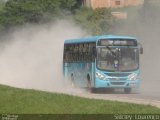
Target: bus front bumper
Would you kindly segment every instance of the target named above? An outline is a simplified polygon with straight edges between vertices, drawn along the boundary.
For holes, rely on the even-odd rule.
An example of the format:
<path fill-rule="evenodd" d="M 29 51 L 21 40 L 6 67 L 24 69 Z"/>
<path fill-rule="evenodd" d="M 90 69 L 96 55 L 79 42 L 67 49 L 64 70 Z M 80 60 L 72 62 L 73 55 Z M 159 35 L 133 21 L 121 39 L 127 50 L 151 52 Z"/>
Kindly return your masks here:
<path fill-rule="evenodd" d="M 138 88 L 140 83 L 140 80 L 139 79 L 135 80 L 126 80 L 128 79 L 124 80 L 101 80 L 97 78 L 96 77 L 95 84 L 95 88 Z"/>

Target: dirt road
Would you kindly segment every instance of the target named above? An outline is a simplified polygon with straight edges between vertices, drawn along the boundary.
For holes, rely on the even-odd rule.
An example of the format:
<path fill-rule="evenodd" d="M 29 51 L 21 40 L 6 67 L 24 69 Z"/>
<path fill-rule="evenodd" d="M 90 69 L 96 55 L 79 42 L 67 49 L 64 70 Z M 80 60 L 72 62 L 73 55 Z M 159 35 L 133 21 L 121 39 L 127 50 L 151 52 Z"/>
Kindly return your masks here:
<path fill-rule="evenodd" d="M 142 104 L 155 106 L 160 108 L 160 97 L 158 93 L 156 96 L 154 92 L 154 94 L 150 93 L 134 93 L 134 92 L 131 94 L 124 94 L 123 91 L 122 91 L 118 89 L 119 90 L 117 90 L 113 93 L 103 92 L 93 93 L 87 92 L 83 90 L 78 90 L 70 92 L 69 94 L 82 97 L 94 99 L 100 99 L 109 100 L 118 101 L 132 103 Z"/>

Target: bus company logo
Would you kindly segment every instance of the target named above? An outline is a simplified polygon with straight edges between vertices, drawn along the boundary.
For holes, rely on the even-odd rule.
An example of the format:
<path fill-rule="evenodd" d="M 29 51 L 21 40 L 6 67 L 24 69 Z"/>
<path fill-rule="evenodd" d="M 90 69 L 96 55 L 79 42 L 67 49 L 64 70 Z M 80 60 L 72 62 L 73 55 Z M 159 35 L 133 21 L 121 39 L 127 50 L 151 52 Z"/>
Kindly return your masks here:
<path fill-rule="evenodd" d="M 5 114 L 2 114 L 2 119 L 0 120 L 18 120 L 18 115 Z"/>

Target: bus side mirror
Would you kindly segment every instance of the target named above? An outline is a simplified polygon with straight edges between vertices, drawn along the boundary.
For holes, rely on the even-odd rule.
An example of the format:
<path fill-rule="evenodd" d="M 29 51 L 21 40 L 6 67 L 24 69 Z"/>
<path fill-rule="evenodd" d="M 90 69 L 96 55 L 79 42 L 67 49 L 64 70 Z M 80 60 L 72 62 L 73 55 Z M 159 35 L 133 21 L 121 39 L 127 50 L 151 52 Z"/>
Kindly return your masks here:
<path fill-rule="evenodd" d="M 140 50 L 140 54 L 143 54 L 143 48 L 141 44 L 142 43 L 138 43 L 138 45 Z"/>
<path fill-rule="evenodd" d="M 140 50 L 140 54 L 143 54 L 143 48 L 141 46 Z"/>

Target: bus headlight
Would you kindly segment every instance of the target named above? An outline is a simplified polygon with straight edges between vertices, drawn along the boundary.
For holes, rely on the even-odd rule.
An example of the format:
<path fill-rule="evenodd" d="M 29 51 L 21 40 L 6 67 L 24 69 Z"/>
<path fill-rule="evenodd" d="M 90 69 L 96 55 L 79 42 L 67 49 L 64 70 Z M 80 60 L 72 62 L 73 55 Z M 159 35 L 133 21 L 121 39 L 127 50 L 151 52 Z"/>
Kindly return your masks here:
<path fill-rule="evenodd" d="M 97 72 L 96 73 L 96 77 L 102 80 L 106 79 L 105 78 L 105 76 Z"/>
<path fill-rule="evenodd" d="M 135 80 L 139 78 L 139 75 L 135 73 L 134 73 L 128 76 L 129 81 L 130 80 Z"/>

